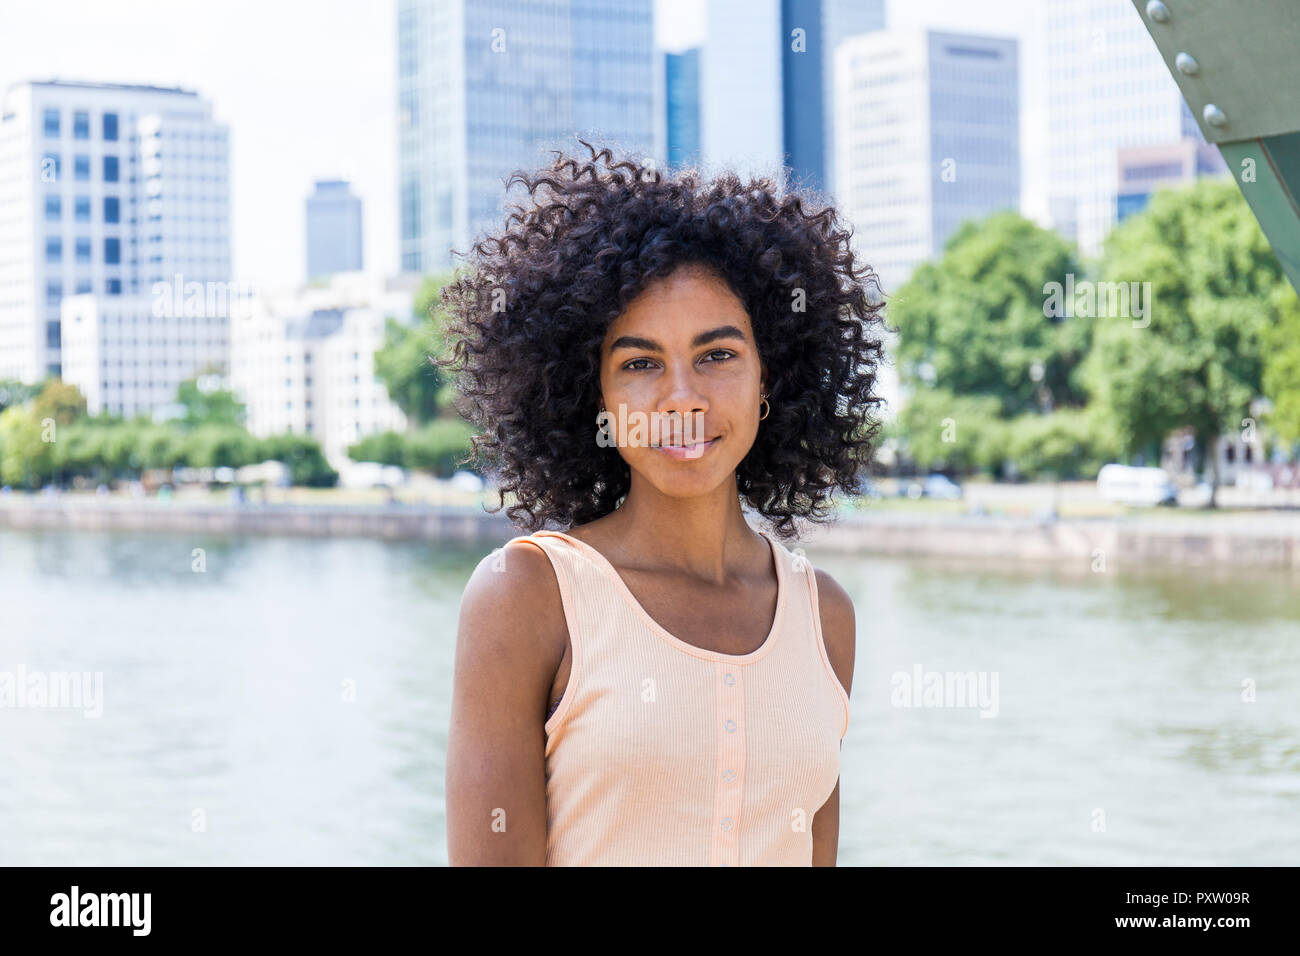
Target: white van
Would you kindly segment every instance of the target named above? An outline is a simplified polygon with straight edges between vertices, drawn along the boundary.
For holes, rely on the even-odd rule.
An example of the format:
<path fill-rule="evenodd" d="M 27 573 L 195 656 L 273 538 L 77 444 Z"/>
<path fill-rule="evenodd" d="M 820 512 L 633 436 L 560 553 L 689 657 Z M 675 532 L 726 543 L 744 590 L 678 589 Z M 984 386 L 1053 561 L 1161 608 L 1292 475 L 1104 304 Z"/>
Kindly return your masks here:
<path fill-rule="evenodd" d="M 1136 467 L 1117 464 L 1107 464 L 1100 469 L 1097 480 L 1099 495 L 1105 500 L 1129 505 L 1150 506 L 1177 503 L 1177 491 L 1165 469 L 1150 467 Z"/>

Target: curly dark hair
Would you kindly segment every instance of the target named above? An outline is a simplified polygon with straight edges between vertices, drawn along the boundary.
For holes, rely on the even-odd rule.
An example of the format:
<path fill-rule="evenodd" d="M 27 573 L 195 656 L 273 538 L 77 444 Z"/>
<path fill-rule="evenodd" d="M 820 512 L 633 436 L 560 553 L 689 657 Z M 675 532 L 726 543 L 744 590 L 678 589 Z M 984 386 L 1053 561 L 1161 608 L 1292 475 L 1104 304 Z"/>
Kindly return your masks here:
<path fill-rule="evenodd" d="M 578 139 L 592 154 L 589 162 L 562 155 L 535 175 L 516 170 L 504 186 L 523 183 L 534 206 L 513 205 L 502 233 L 474 243 L 470 270 L 457 270 L 440 295 L 451 317 L 446 329 L 450 357 L 432 359 L 455 374 L 457 411 L 480 429 L 471 453 L 498 482 L 500 511 L 508 491 L 518 499 L 506 512 L 513 524 L 535 531 L 552 521 L 565 530 L 615 511 L 630 487 L 630 470 L 616 450 L 594 442 L 602 343 L 609 325 L 649 283 L 690 262 L 712 268 L 749 312 L 759 355 L 767 366 L 770 413 L 736 472 L 740 494 L 786 540 L 797 536 L 793 518 L 826 521 L 836 489 L 855 496 L 882 423 L 872 416 L 882 342 L 866 334 L 884 306 L 877 277 L 867 265 L 856 265 L 849 237 L 829 205 L 812 215 L 803 211 L 807 199 L 768 176 L 743 181 L 730 169 L 706 181 L 696 167 L 679 167 L 671 176 Z"/>

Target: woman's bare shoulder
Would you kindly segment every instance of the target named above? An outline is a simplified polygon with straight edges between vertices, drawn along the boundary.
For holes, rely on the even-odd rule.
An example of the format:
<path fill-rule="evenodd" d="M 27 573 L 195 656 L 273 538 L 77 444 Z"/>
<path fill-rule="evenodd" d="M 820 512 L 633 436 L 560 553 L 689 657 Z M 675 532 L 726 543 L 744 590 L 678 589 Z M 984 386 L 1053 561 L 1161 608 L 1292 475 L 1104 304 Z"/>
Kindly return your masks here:
<path fill-rule="evenodd" d="M 501 650 L 532 651 L 544 661 L 554 657 L 550 664 L 553 673 L 567 640 L 567 631 L 558 581 L 549 557 L 537 544 L 516 538 L 486 555 L 476 567 L 465 588 L 461 603 L 459 631 L 463 638 Z"/>

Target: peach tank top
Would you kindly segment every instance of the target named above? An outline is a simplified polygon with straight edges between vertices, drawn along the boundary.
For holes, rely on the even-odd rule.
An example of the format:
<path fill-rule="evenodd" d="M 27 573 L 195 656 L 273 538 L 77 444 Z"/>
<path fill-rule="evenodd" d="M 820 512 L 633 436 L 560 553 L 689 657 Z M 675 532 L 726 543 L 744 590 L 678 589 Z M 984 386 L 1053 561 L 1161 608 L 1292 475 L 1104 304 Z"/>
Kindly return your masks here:
<path fill-rule="evenodd" d="M 838 782 L 840 749 L 850 717 L 848 697 L 830 665 L 822 636 L 814 567 L 763 531 L 775 559 L 779 590 L 775 620 L 765 643 L 747 655 L 730 655 L 698 648 L 668 633 L 641 606 L 614 567 L 595 548 L 559 531 L 541 531 L 515 538 L 536 545 L 547 554 L 556 573 L 572 650 L 571 673 L 558 707 L 546 721 L 545 765 L 548 821 L 546 866 L 811 866 L 813 819 Z"/>

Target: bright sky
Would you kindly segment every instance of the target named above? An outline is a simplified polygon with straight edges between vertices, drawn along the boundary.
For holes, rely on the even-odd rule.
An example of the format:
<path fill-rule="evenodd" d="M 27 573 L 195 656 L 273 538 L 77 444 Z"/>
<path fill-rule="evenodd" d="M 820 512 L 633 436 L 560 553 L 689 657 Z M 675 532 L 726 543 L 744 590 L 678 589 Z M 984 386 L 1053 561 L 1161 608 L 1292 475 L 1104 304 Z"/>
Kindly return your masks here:
<path fill-rule="evenodd" d="M 216 118 L 231 127 L 231 185 L 235 279 L 259 283 L 293 283 L 304 273 L 303 202 L 316 178 L 349 178 L 364 203 L 366 269 L 389 273 L 396 269 L 395 2 L 351 0 L 0 0 L 0 91 L 19 80 L 52 78 L 178 86 L 195 90 L 213 104 Z M 926 25 L 1021 37 L 1024 51 L 1033 8 L 1027 0 L 888 0 L 890 25 Z M 656 0 L 656 38 L 665 49 L 689 46 L 703 39 L 702 0 Z"/>

